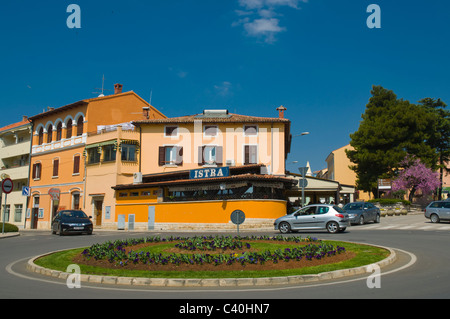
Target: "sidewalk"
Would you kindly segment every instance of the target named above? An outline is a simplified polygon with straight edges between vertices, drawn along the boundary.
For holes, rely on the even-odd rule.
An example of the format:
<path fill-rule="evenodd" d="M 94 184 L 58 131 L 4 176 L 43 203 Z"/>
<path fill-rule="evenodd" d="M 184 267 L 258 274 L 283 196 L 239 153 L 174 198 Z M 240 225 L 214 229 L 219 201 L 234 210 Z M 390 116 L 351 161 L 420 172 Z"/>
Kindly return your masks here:
<path fill-rule="evenodd" d="M 19 232 L 15 232 L 1 233 L 0 231 L 0 239 L 14 237 L 19 236 L 20 234 Z"/>

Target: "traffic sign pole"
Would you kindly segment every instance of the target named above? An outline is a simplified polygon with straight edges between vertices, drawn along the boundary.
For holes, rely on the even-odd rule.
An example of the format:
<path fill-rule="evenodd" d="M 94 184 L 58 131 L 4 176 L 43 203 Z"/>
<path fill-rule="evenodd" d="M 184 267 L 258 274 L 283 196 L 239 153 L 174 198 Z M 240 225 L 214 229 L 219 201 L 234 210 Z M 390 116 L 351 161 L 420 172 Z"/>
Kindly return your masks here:
<path fill-rule="evenodd" d="M 2 235 L 4 234 L 5 222 L 5 214 L 7 199 L 7 193 L 5 193 L 5 203 L 3 207 L 3 213 L 2 222 L 3 220 L 2 227 Z"/>
<path fill-rule="evenodd" d="M 4 234 L 5 222 L 5 213 L 7 201 L 7 195 L 12 192 L 13 188 L 13 183 L 11 179 L 9 178 L 7 178 L 2 181 L 1 189 L 2 188 L 3 193 L 5 193 L 5 204 L 3 205 L 2 230 L 2 234 Z M 0 208 L 1 206 L 1 201 L 0 203 Z"/>

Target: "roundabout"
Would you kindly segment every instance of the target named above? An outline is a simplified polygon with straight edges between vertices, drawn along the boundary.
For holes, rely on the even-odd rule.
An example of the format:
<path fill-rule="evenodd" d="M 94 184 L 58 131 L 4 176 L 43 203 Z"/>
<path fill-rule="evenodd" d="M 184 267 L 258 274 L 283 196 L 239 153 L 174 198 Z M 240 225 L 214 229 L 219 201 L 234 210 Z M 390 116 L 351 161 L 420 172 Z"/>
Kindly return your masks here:
<path fill-rule="evenodd" d="M 28 260 L 26 267 L 28 271 L 55 279 L 68 281 L 76 278 L 80 283 L 123 287 L 128 286 L 143 288 L 172 288 L 176 287 L 193 288 L 222 288 L 245 287 L 251 288 L 278 287 L 335 281 L 357 276 L 367 277 L 376 269 L 384 269 L 397 261 L 397 254 L 394 249 L 380 246 L 347 242 L 323 241 L 317 239 L 294 237 L 238 237 L 210 237 L 203 236 L 190 238 L 149 238 L 95 244 L 88 248 L 58 251 L 34 257 Z M 50 267 L 46 260 L 59 255 L 63 255 L 55 265 Z M 365 259 L 369 255 L 374 255 L 376 250 L 378 256 L 374 259 Z M 74 272 L 70 265 L 79 267 L 78 273 Z M 61 258 L 66 260 L 61 264 Z"/>

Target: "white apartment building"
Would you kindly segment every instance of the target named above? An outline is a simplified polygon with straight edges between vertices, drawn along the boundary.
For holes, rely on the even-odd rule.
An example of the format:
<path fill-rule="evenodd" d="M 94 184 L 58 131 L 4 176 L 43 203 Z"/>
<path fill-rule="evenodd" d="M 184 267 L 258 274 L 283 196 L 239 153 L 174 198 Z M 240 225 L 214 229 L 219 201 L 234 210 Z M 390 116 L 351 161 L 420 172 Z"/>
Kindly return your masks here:
<path fill-rule="evenodd" d="M 22 188 L 28 185 L 30 156 L 31 138 L 31 124 L 24 115 L 22 121 L 0 128 L 0 179 L 9 178 L 13 181 L 14 188 L 12 192 L 7 195 L 7 199 L 5 204 L 5 194 L 2 194 L 0 220 L 18 226 L 20 230 L 26 227 L 25 220 L 28 197 L 22 195 Z"/>

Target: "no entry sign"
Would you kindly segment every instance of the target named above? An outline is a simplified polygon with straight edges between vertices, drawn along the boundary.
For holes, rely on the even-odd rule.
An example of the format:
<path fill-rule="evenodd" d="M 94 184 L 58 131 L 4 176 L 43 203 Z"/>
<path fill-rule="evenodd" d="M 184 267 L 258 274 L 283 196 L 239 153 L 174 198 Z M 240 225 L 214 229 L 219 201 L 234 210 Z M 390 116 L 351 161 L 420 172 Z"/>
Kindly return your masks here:
<path fill-rule="evenodd" d="M 2 191 L 6 194 L 8 194 L 12 192 L 13 188 L 13 183 L 11 179 L 7 178 L 2 181 Z"/>

